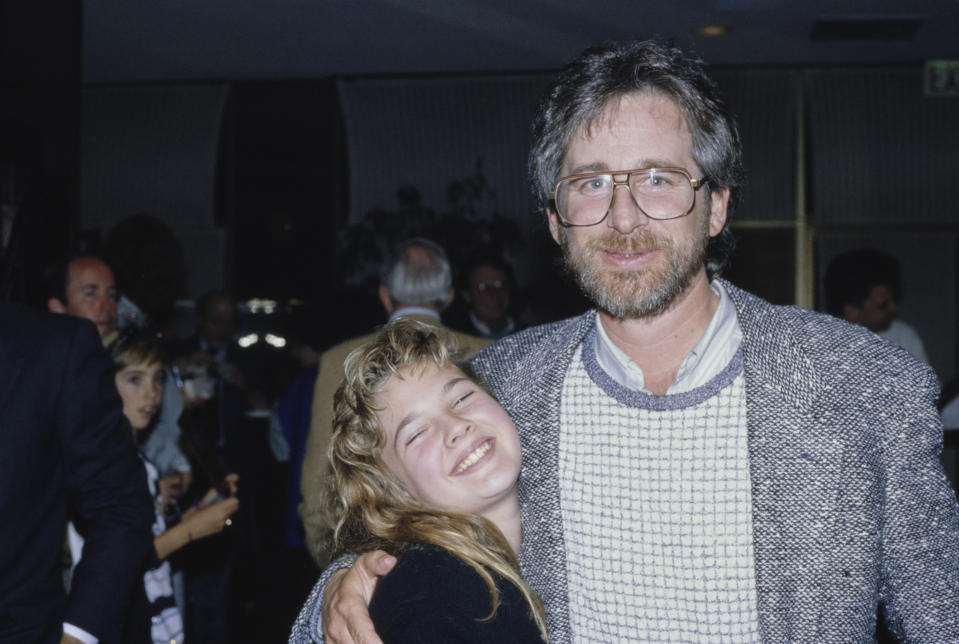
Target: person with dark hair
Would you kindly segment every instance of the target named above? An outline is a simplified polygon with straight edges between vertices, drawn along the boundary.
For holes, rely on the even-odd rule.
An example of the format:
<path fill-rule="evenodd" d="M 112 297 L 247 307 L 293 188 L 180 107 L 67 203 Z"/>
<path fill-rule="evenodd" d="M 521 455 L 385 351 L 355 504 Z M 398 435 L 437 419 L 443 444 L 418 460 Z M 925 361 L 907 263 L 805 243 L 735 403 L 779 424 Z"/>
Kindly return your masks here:
<path fill-rule="evenodd" d="M 153 533 L 153 548 L 142 566 L 138 566 L 142 581 L 142 591 L 137 593 L 131 614 L 127 616 L 123 639 L 124 644 L 183 642 L 183 617 L 173 598 L 173 574 L 167 558 L 192 542 L 220 532 L 227 526 L 239 503 L 234 496 L 224 499 L 217 497 L 217 490 L 211 488 L 196 507 L 184 512 L 181 519 L 175 526 L 167 527 L 163 509 L 173 501 L 159 485 L 158 470 L 141 454 L 152 502 L 147 504 L 154 512 Z M 134 444 L 141 444 L 152 427 L 160 407 L 164 386 L 164 351 L 156 334 L 147 330 L 130 329 L 119 334 L 107 348 L 113 360 L 115 386 L 122 402 L 123 414 L 132 429 L 131 439 Z M 84 539 L 72 528 L 70 537 L 74 566 L 83 561 L 81 555 Z M 235 490 L 235 476 L 230 481 Z"/>
<path fill-rule="evenodd" d="M 343 342 L 328 349 L 320 357 L 312 405 L 312 417 L 302 466 L 300 515 L 305 533 L 307 547 L 317 564 L 323 567 L 328 561 L 328 533 L 332 526 L 322 490 L 329 475 L 327 452 L 333 422 L 333 395 L 343 377 L 343 361 L 351 351 L 373 339 L 374 334 L 366 334 Z M 401 318 L 409 318 L 442 329 L 440 315 L 449 305 L 454 297 L 452 268 L 445 250 L 433 241 L 422 238 L 413 238 L 397 244 L 381 271 L 381 282 L 378 292 L 381 304 L 390 321 Z M 463 333 L 454 333 L 458 342 L 470 356 L 491 342 Z"/>
<path fill-rule="evenodd" d="M 462 298 L 467 307 L 460 320 L 450 323 L 453 327 L 468 333 L 493 340 L 499 339 L 517 331 L 519 327 L 511 312 L 512 299 L 515 283 L 512 267 L 499 256 L 478 256 L 467 266 L 461 290 Z"/>
<path fill-rule="evenodd" d="M 677 49 L 654 42 L 611 43 L 589 49 L 564 68 L 547 92 L 535 119 L 529 174 L 553 238 L 561 247 L 567 268 L 596 305 L 594 311 L 508 336 L 474 357 L 472 365 L 511 416 L 521 437 L 523 456 L 519 493 L 524 529 L 520 560 L 523 576 L 543 598 L 551 642 L 693 641 L 712 642 L 872 642 L 881 605 L 894 634 L 909 642 L 959 642 L 959 505 L 938 460 L 943 430 L 935 407 L 939 384 L 931 368 L 864 329 L 816 312 L 770 304 L 719 277 L 730 247 L 728 223 L 738 199 L 742 173 L 737 128 L 702 62 Z M 364 609 L 375 580 L 395 562 L 383 553 L 365 553 L 348 572 L 327 570 L 322 627 L 331 643 L 378 641 Z"/>
<path fill-rule="evenodd" d="M 914 328 L 897 317 L 902 294 L 900 264 L 896 258 L 875 249 L 863 248 L 842 253 L 831 260 L 824 275 L 825 300 L 827 312 L 834 316 L 865 327 L 884 338 L 901 346 L 919 360 L 929 362 L 922 340 Z"/>
<path fill-rule="evenodd" d="M 45 276 L 46 304 L 47 310 L 53 313 L 68 314 L 89 320 L 95 324 L 101 337 L 107 342 L 116 330 L 118 293 L 113 272 L 106 262 L 92 254 L 77 254 L 48 269 Z"/>
<path fill-rule="evenodd" d="M 211 356 L 216 363 L 220 377 L 226 382 L 240 389 L 246 389 L 248 376 L 240 364 L 239 348 L 234 338 L 238 327 L 238 318 L 237 303 L 233 296 L 223 291 L 214 290 L 203 293 L 196 301 L 196 333 L 193 337 L 171 343 L 171 351 L 174 356 L 182 356 L 201 351 Z"/>
<path fill-rule="evenodd" d="M 89 320 L 95 324 L 104 344 L 109 344 L 117 337 L 118 321 L 118 292 L 114 274 L 109 265 L 98 256 L 84 253 L 74 255 L 48 268 L 45 275 L 45 294 L 47 310 L 53 313 L 66 314 Z M 180 494 L 189 480 L 190 467 L 177 445 L 179 430 L 176 423 L 183 406 L 177 398 L 167 397 L 157 431 L 152 432 L 143 450 L 150 460 L 161 469 L 162 478 L 159 483 L 165 494 Z"/>

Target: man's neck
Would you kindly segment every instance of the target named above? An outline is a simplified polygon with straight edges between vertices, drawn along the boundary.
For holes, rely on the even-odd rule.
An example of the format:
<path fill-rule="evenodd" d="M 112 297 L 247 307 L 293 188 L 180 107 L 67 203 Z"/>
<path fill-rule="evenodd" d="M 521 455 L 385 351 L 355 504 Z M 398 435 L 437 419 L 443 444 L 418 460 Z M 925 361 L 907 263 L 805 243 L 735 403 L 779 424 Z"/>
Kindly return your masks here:
<path fill-rule="evenodd" d="M 668 309 L 659 315 L 635 319 L 617 319 L 601 311 L 600 320 L 609 339 L 629 357 L 643 372 L 646 389 L 656 395 L 664 395 L 675 380 L 679 369 L 688 353 L 703 336 L 719 304 L 719 298 L 711 289 L 704 269 L 695 277 L 693 281 L 673 302 Z"/>

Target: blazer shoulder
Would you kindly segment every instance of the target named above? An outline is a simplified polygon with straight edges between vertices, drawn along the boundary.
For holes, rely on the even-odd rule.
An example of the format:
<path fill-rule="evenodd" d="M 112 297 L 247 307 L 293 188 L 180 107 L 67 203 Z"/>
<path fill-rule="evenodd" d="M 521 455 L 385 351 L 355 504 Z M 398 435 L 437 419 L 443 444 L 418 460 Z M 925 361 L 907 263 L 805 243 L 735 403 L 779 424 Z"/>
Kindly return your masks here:
<path fill-rule="evenodd" d="M 559 321 L 531 327 L 499 340 L 479 353 L 472 359 L 471 364 L 476 373 L 489 384 L 497 395 L 505 396 L 512 387 L 509 382 L 525 388 L 532 378 L 541 377 L 543 373 L 561 368 L 595 322 L 595 313 L 590 311 L 578 316 Z"/>
<path fill-rule="evenodd" d="M 79 340 L 101 347 L 95 325 L 88 321 L 69 315 L 51 313 L 5 301 L 0 301 L 0 353 L 7 355 L 14 354 L 23 354 L 34 360 L 45 354 L 60 354 Z"/>
<path fill-rule="evenodd" d="M 474 364 L 478 365 L 515 360 L 544 349 L 554 346 L 554 343 L 575 333 L 578 329 L 591 320 L 593 311 L 562 320 L 543 324 L 527 328 L 498 340 L 476 355 L 473 360 Z"/>
<path fill-rule="evenodd" d="M 795 360 L 805 362 L 826 380 L 839 376 L 856 381 L 863 379 L 907 379 L 925 386 L 936 386 L 937 379 L 930 366 L 916 359 L 904 349 L 882 338 L 865 328 L 827 314 L 791 305 L 776 305 L 726 283 L 727 289 L 736 307 L 738 319 L 743 333 L 748 360 L 776 354 L 786 361 Z"/>

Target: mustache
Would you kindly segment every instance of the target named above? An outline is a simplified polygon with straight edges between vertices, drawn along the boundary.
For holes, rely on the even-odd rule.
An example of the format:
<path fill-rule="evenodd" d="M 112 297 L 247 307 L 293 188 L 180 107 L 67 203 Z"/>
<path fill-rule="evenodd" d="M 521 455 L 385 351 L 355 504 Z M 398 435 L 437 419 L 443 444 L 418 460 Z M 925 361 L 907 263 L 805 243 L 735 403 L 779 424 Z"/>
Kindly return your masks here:
<path fill-rule="evenodd" d="M 604 251 L 618 253 L 640 253 L 671 248 L 672 240 L 659 238 L 647 230 L 638 230 L 627 236 L 611 231 L 601 236 L 588 240 L 585 247 L 591 251 Z"/>

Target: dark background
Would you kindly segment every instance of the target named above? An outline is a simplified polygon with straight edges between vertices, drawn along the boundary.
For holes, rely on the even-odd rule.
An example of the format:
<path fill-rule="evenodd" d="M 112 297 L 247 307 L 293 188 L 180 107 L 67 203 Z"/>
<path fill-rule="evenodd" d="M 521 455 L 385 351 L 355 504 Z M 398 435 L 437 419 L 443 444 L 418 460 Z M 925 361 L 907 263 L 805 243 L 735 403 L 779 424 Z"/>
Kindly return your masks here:
<path fill-rule="evenodd" d="M 820 307 L 819 278 L 829 258 L 848 248 L 871 245 L 896 255 L 903 264 L 902 317 L 918 329 L 942 381 L 955 377 L 957 352 L 959 96 L 926 93 L 927 61 L 959 59 L 959 4 L 953 0 L 895 2 L 884 0 L 702 0 L 653 3 L 629 0 L 583 3 L 570 0 L 348 0 L 60 1 L 0 0 L 0 205 L 16 215 L 0 249 L 0 296 L 36 303 L 41 268 L 75 248 L 98 248 L 118 222 L 135 213 L 147 213 L 168 225 L 183 248 L 184 274 L 178 289 L 178 330 L 191 332 L 191 300 L 209 288 L 225 288 L 240 297 L 307 302 L 317 315 L 315 331 L 328 345 L 382 321 L 369 289 L 386 238 L 427 230 L 461 259 L 477 241 L 496 245 L 515 265 L 528 323 L 574 314 L 587 305 L 558 271 L 556 252 L 529 197 L 525 174 L 529 121 L 550 74 L 588 45 L 606 39 L 662 37 L 702 54 L 740 121 L 748 180 L 744 201 L 732 222 L 739 245 L 728 277 L 775 302 Z M 240 625 L 272 635 L 285 632 L 301 597 L 266 596 L 285 585 L 264 583 L 276 563 L 265 555 L 248 585 L 252 598 Z M 261 526 L 275 525 L 281 518 L 267 486 L 282 487 L 281 472 L 262 483 Z M 695 29 L 710 24 L 729 27 L 727 36 L 698 36 Z"/>

